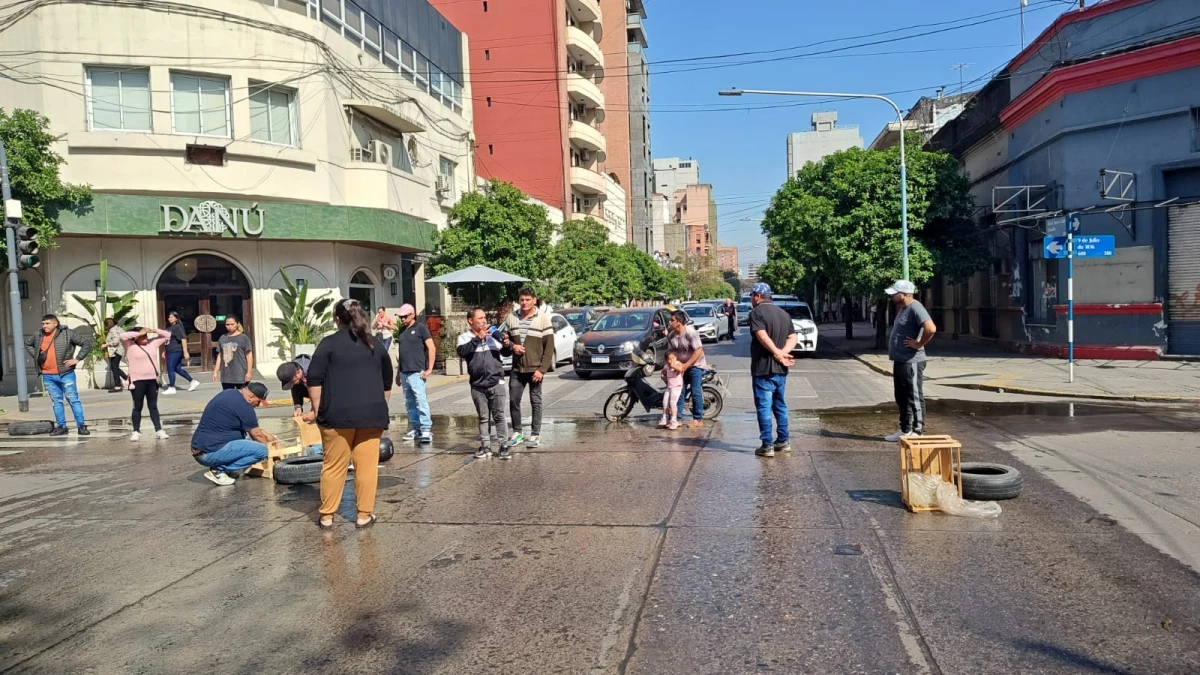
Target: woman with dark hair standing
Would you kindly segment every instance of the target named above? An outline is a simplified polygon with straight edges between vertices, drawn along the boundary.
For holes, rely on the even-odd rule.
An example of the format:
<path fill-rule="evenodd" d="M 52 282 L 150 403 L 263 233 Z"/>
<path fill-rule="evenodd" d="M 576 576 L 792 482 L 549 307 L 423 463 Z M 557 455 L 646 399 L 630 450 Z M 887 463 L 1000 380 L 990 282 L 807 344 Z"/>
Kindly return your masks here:
<path fill-rule="evenodd" d="M 302 418 L 317 423 L 321 429 L 324 459 L 320 483 L 320 528 L 332 528 L 334 515 L 340 503 L 351 458 L 355 468 L 355 490 L 358 528 L 368 527 L 376 520 L 373 511 L 378 478 L 379 442 L 389 423 L 388 405 L 393 375 L 392 361 L 380 342 L 371 336 L 371 318 L 358 301 L 347 299 L 335 304 L 334 318 L 339 328 L 337 332 L 323 339 L 315 350 L 307 375 L 307 383 L 313 409 Z"/>
<path fill-rule="evenodd" d="M 212 378 L 213 382 L 220 381 L 224 390 L 244 387 L 251 381 L 254 367 L 254 358 L 252 342 L 244 332 L 244 328 L 238 317 L 230 315 L 225 320 L 226 334 L 221 336 L 218 341 L 219 351 Z"/>
<path fill-rule="evenodd" d="M 123 388 L 123 382 L 129 381 L 129 377 L 121 370 L 121 362 L 124 356 L 124 348 L 121 342 L 122 330 L 112 318 L 106 318 L 103 323 L 106 330 L 106 352 L 114 385 L 110 391 L 117 392 Z"/>
<path fill-rule="evenodd" d="M 140 440 L 140 426 L 143 406 L 148 403 L 150 416 L 158 439 L 166 439 L 168 436 L 162 428 L 157 404 L 159 387 L 159 351 L 170 337 L 169 331 L 150 328 L 141 328 L 122 333 L 120 337 L 125 350 L 129 365 L 133 402 L 132 419 L 133 431 L 129 440 L 136 442 Z"/>
<path fill-rule="evenodd" d="M 171 395 L 176 393 L 175 383 L 177 374 L 191 383 L 187 391 L 193 391 L 200 385 L 199 381 L 193 379 L 183 366 L 190 358 L 187 347 L 187 332 L 177 311 L 171 311 L 168 316 L 168 332 L 170 337 L 166 347 L 167 371 L 169 386 L 163 391 L 163 395 Z"/>

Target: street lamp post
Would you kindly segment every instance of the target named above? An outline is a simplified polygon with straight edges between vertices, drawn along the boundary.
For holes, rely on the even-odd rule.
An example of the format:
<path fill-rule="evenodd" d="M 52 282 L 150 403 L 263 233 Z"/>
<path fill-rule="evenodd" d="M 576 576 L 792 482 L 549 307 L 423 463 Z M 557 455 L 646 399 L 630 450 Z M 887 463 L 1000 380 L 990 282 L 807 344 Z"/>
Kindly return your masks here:
<path fill-rule="evenodd" d="M 896 113 L 900 126 L 900 171 L 902 238 L 902 277 L 909 280 L 906 170 L 904 129 L 904 121 L 901 111 L 895 102 L 884 96 L 873 94 L 788 91 L 734 89 L 719 91 L 720 96 L 740 96 L 744 94 L 839 98 L 860 99 L 874 99 L 883 101 L 889 104 Z"/>

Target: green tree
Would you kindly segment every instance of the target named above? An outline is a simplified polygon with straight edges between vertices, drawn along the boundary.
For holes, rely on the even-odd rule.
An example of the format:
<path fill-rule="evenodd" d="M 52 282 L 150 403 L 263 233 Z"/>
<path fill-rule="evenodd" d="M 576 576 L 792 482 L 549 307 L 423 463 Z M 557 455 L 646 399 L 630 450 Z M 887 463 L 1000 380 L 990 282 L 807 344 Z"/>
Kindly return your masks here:
<path fill-rule="evenodd" d="M 17 109 L 9 113 L 0 108 L 0 137 L 5 143 L 12 197 L 22 202 L 23 222 L 35 228 L 39 245 L 47 249 L 52 248 L 61 229 L 58 219 L 59 212 L 66 210 L 82 213 L 91 207 L 92 192 L 89 186 L 63 183 L 58 173 L 65 160 L 51 149 L 56 137 L 48 132 L 49 120 L 36 111 Z M 0 239 L 0 252 L 6 252 L 5 242 Z M 4 205 L 0 204 L 0 215 Z"/>
<path fill-rule="evenodd" d="M 559 300 L 578 305 L 620 305 L 646 294 L 642 270 L 633 256 L 624 247 L 608 242 L 608 232 L 605 226 L 591 218 L 580 221 L 567 221 L 560 228 L 560 238 L 550 255 L 551 294 Z"/>
<path fill-rule="evenodd" d="M 796 286 L 819 277 L 825 287 L 849 300 L 868 293 L 885 309 L 883 289 L 902 274 L 902 257 L 898 147 L 880 151 L 852 148 L 805 165 L 778 190 L 765 214 L 762 227 L 770 242 L 765 275 L 779 286 L 797 290 Z M 977 226 L 970 217 L 973 207 L 966 178 L 959 173 L 956 160 L 945 153 L 925 151 L 913 134 L 908 159 L 909 277 L 919 286 L 939 271 L 955 279 L 968 276 L 986 262 L 986 248 Z M 884 322 L 879 322 L 878 346 L 882 346 Z M 851 323 L 847 321 L 847 337 L 852 337 Z"/>
<path fill-rule="evenodd" d="M 736 294 L 741 294 L 741 280 L 737 271 L 723 270 L 722 275 L 724 281 L 729 284 Z"/>
<path fill-rule="evenodd" d="M 553 229 L 545 208 L 529 201 L 526 195 L 510 183 L 491 180 L 483 192 L 467 192 L 449 212 L 449 226 L 435 235 L 435 255 L 432 261 L 433 277 L 474 265 L 483 265 L 530 279 L 540 295 L 544 294 L 548 268 L 547 254 Z M 506 297 L 513 297 L 523 284 L 483 284 L 479 288 L 481 302 L 493 306 Z M 475 298 L 475 289 L 463 289 L 466 297 Z"/>
<path fill-rule="evenodd" d="M 687 292 L 691 292 L 691 299 L 697 300 L 715 298 L 736 297 L 736 293 L 731 285 L 725 281 L 712 262 L 711 256 L 689 256 L 682 257 L 682 268 L 684 285 Z"/>

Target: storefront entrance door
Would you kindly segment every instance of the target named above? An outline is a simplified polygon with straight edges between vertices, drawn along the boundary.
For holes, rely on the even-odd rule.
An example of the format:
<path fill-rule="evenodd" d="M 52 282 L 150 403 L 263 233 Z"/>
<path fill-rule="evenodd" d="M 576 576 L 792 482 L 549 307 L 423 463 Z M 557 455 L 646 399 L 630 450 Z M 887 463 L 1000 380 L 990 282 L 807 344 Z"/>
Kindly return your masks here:
<path fill-rule="evenodd" d="M 249 285 L 244 276 L 233 264 L 217 256 L 199 254 L 178 260 L 164 272 L 157 285 L 160 325 L 165 326 L 167 315 L 172 311 L 178 312 L 188 333 L 189 367 L 197 367 L 210 372 L 215 364 L 217 340 L 225 333 L 224 321 L 229 315 L 240 318 L 247 334 L 253 342 L 253 311 Z M 200 315 L 212 315 L 216 321 L 216 329 L 210 333 L 204 333 L 196 329 L 195 320 Z"/>

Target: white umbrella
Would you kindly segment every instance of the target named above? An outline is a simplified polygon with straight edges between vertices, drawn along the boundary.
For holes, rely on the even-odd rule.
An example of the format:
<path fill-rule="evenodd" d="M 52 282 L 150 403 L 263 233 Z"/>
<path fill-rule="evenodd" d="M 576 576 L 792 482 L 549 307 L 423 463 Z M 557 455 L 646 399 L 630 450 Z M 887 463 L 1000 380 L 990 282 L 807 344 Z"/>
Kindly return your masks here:
<path fill-rule="evenodd" d="M 429 282 L 448 284 L 461 283 L 474 283 L 477 287 L 477 301 L 481 296 L 479 285 L 483 283 L 511 283 L 529 281 L 526 278 L 514 275 L 482 265 L 476 265 L 425 280 Z"/>

